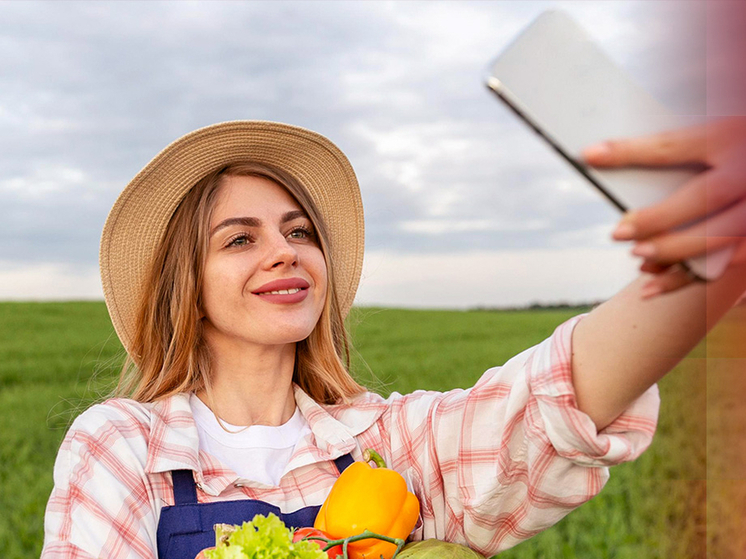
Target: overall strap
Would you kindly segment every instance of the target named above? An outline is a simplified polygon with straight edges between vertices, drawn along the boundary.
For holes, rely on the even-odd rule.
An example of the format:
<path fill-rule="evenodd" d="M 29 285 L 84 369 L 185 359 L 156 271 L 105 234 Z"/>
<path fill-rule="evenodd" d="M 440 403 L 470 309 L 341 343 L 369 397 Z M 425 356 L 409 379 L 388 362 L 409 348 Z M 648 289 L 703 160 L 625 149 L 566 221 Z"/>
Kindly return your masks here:
<path fill-rule="evenodd" d="M 257 514 L 267 515 L 274 512 L 287 526 L 300 527 L 312 526 L 321 506 L 310 506 L 288 513 L 283 513 L 276 505 L 257 500 L 245 499 L 204 503 L 198 503 L 194 473 L 190 470 L 173 470 L 172 475 L 175 506 L 165 506 L 161 511 L 157 529 L 157 539 L 158 555 L 159 559 L 188 559 L 196 556 L 199 551 L 213 545 L 215 541 L 213 526 L 217 523 L 238 524 L 250 520 Z M 340 474 L 354 461 L 349 454 L 337 458 L 334 462 Z"/>
<path fill-rule="evenodd" d="M 192 470 L 172 470 L 173 490 L 175 505 L 198 504 L 196 487 Z"/>
<path fill-rule="evenodd" d="M 345 455 L 341 456 L 335 460 L 335 464 L 340 474 L 350 465 L 355 462 L 354 461 L 350 453 Z"/>

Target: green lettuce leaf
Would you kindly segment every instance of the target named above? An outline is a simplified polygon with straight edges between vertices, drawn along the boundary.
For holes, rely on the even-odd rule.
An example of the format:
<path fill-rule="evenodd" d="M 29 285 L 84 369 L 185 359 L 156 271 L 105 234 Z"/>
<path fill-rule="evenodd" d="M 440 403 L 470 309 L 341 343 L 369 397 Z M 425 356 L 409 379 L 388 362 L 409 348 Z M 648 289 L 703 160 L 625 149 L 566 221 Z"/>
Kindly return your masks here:
<path fill-rule="evenodd" d="M 230 535 L 226 544 L 205 552 L 206 559 L 328 559 L 326 554 L 320 550 L 317 544 L 309 541 L 292 542 L 292 533 L 276 515 L 270 513 L 267 517 L 260 515 L 256 515 L 251 522 L 246 522 Z"/>

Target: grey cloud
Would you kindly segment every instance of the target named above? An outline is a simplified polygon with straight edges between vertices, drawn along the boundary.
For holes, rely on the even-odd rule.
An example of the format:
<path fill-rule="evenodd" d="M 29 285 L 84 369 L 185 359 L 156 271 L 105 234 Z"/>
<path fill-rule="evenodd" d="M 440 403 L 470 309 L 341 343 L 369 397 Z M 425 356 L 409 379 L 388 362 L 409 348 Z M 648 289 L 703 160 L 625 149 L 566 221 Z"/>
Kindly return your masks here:
<path fill-rule="evenodd" d="M 366 206 L 368 246 L 413 253 L 466 249 L 547 247 L 568 238 L 584 243 L 582 235 L 566 236 L 608 222 L 614 216 L 602 201 L 588 197 L 583 182 L 492 98 L 481 85 L 481 73 L 492 56 L 550 2 L 406 2 L 155 2 L 15 3 L 0 3 L 0 150 L 0 259 L 8 261 L 96 263 L 99 235 L 108 210 L 124 184 L 164 146 L 189 130 L 223 120 L 251 118 L 285 121 L 315 129 L 338 143 L 357 169 Z M 606 48 L 672 105 L 690 106 L 695 95 L 681 93 L 683 84 L 699 69 L 697 58 L 672 45 L 678 24 L 670 19 L 677 3 L 661 2 L 560 2 L 589 25 Z M 434 218 L 441 219 L 547 223 L 543 230 L 489 231 L 462 230 L 437 234 L 416 233 L 403 226 L 409 222 Z M 69 169 L 84 178 L 30 195 L 13 186 L 39 181 L 39 169 Z M 384 136 L 411 131 L 411 140 L 424 148 L 384 151 L 365 130 Z M 671 76 L 659 76 L 658 64 L 685 59 L 691 62 Z M 597 15 L 601 6 L 610 15 L 601 21 Z M 406 169 L 417 177 L 408 183 Z M 622 32 L 606 33 L 616 25 Z"/>

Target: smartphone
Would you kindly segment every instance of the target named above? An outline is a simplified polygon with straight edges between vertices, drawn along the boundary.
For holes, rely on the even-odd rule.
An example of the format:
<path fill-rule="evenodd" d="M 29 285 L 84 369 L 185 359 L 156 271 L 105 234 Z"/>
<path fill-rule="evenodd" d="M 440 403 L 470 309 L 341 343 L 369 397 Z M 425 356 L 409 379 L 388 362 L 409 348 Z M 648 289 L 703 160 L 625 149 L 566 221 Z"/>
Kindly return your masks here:
<path fill-rule="evenodd" d="M 700 166 L 667 167 L 663 168 L 641 167 L 613 169 L 598 169 L 587 166 L 580 155 L 584 148 L 608 139 L 642 136 L 706 122 L 703 116 L 675 115 L 639 85 L 621 68 L 610 59 L 575 20 L 562 10 L 549 10 L 541 14 L 517 36 L 491 64 L 485 82 L 488 88 L 574 168 L 610 203 L 622 212 L 653 204 L 663 199 L 706 167 Z M 681 264 L 699 279 L 712 280 L 720 276 L 731 259 L 734 249 L 730 246 L 707 255 L 687 260 Z"/>

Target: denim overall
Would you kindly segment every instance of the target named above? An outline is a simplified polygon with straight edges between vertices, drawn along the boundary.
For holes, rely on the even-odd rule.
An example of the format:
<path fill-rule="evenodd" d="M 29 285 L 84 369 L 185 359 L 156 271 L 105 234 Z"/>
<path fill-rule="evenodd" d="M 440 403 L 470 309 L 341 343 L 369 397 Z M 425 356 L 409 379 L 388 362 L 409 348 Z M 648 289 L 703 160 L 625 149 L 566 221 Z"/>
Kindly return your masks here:
<path fill-rule="evenodd" d="M 221 523 L 241 525 L 245 521 L 249 521 L 257 514 L 267 515 L 271 512 L 280 518 L 288 528 L 311 527 L 321 506 L 308 506 L 290 513 L 281 513 L 278 507 L 262 501 L 251 499 L 205 503 L 198 503 L 195 483 L 192 470 L 172 470 L 174 498 L 175 505 L 164 507 L 161 511 L 157 531 L 158 559 L 193 559 L 201 550 L 215 545 L 214 524 Z M 340 473 L 353 462 L 352 457 L 348 454 L 335 459 L 335 463 Z"/>

